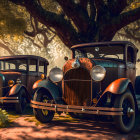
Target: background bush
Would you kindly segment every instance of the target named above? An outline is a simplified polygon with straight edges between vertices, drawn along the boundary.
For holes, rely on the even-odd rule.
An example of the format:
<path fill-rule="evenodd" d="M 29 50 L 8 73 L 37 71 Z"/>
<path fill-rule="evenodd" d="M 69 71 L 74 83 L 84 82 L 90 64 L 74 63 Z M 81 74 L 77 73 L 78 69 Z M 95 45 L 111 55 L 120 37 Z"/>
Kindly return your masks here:
<path fill-rule="evenodd" d="M 0 127 L 6 127 L 9 123 L 8 117 L 8 113 L 4 110 L 3 111 L 0 107 Z"/>

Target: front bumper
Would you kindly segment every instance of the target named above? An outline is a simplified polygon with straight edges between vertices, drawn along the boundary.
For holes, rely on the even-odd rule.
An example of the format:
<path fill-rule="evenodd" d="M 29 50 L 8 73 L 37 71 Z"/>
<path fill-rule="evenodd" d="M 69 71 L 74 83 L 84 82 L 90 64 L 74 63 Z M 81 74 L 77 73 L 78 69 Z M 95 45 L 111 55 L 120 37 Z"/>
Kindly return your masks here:
<path fill-rule="evenodd" d="M 7 103 L 19 103 L 18 97 L 0 97 L 0 104 Z"/>
<path fill-rule="evenodd" d="M 68 105 L 55 104 L 47 103 L 39 102 L 31 100 L 31 107 L 39 109 L 43 109 L 50 110 L 57 112 L 68 112 L 83 113 L 88 114 L 103 115 L 112 115 L 110 116 L 114 115 L 112 116 L 117 115 L 123 115 L 123 108 L 117 108 L 101 107 L 85 106 Z"/>

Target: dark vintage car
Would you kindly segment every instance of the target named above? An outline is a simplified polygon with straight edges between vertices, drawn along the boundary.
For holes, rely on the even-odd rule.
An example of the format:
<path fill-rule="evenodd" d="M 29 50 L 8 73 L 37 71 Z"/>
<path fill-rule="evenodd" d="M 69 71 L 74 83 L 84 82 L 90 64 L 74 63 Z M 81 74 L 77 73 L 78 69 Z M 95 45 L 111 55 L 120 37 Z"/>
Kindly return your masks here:
<path fill-rule="evenodd" d="M 77 117 L 81 114 L 104 115 L 108 115 L 112 117 L 117 127 L 121 132 L 126 133 L 130 132 L 133 128 L 135 123 L 135 118 L 137 113 L 140 106 L 140 76 L 136 76 L 136 58 L 138 50 L 131 42 L 122 41 L 112 42 L 89 43 L 85 44 L 76 45 L 71 48 L 72 52 L 72 59 L 68 60 L 64 65 L 62 70 L 56 67 L 51 70 L 48 77 L 46 79 L 42 79 L 34 83 L 33 87 L 36 91 L 31 105 L 33 107 L 35 116 L 39 121 L 44 123 L 48 122 L 52 120 L 55 112 L 61 113 L 62 112 L 68 112 L 73 117 Z"/>
<path fill-rule="evenodd" d="M 32 88 L 33 84 L 36 80 L 40 79 L 41 73 L 44 76 L 45 73 L 47 73 L 47 69 L 48 61 L 44 58 L 38 56 L 28 55 L 17 55 L 19 56 L 14 56 L 0 57 L 0 106 L 11 106 L 9 107 L 14 106 L 16 112 L 18 113 L 22 113 L 24 110 L 26 106 L 26 104 L 30 102 L 32 95 Z"/>

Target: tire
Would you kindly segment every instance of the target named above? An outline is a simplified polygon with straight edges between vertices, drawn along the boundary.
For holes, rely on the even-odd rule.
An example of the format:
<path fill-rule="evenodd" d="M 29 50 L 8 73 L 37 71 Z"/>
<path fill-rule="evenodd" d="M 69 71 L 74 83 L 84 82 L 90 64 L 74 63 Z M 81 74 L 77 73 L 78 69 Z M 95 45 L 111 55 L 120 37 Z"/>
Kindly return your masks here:
<path fill-rule="evenodd" d="M 15 109 L 16 113 L 21 114 L 24 112 L 27 105 L 26 91 L 22 88 L 18 93 L 17 95 L 19 96 L 17 96 L 19 100 L 19 101 L 20 102 L 15 104 Z"/>
<path fill-rule="evenodd" d="M 113 116 L 115 124 L 118 129 L 121 133 L 129 133 L 134 128 L 135 122 L 135 113 L 136 115 L 135 106 L 135 102 L 133 96 L 130 91 L 131 90 L 127 90 L 124 94 L 115 96 L 114 107 L 117 108 L 121 108 L 122 106 L 123 110 L 123 115 L 121 116 L 122 115 L 117 116 Z M 131 109 L 132 109 L 133 113 L 131 115 L 130 112 L 127 112 Z"/>
<path fill-rule="evenodd" d="M 53 111 L 48 110 L 40 109 L 33 108 L 33 112 L 35 116 L 36 119 L 42 123 L 46 123 L 51 121 L 53 119 L 54 115 L 55 112 Z M 42 102 L 46 102 L 43 100 L 46 100 L 48 102 L 53 99 L 50 93 L 45 90 L 41 89 L 39 89 L 39 90 L 35 92 L 33 100 L 35 101 Z M 44 113 L 47 112 L 47 114 Z"/>

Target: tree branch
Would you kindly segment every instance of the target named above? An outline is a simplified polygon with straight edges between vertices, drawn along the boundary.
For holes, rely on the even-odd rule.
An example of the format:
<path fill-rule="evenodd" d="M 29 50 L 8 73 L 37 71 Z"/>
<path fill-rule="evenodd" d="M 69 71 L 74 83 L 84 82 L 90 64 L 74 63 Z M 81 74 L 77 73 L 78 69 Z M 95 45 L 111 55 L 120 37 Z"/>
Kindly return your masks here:
<path fill-rule="evenodd" d="M 10 48 L 6 45 L 0 42 L 0 47 L 6 50 L 7 50 L 10 55 L 14 55 L 14 52 L 10 50 Z"/>
<path fill-rule="evenodd" d="M 80 4 L 73 3 L 75 2 L 72 0 L 56 0 L 62 8 L 65 14 L 71 19 L 72 19 L 77 28 L 78 28 L 79 32 L 86 32 L 87 28 L 88 28 L 88 24 L 89 18 L 87 10 L 85 7 L 87 6 L 87 0 L 81 0 L 80 3 Z M 82 5 L 85 4 L 84 6 Z"/>
<path fill-rule="evenodd" d="M 108 20 L 109 17 L 108 14 L 109 13 L 108 8 L 105 4 L 103 0 L 94 0 L 95 2 L 96 9 L 97 13 L 96 11 L 97 15 L 97 19 L 96 20 L 102 24 L 101 22 L 103 22 L 107 20 Z"/>
<path fill-rule="evenodd" d="M 123 13 L 115 19 L 114 20 L 114 24 L 116 20 L 117 22 L 116 23 L 116 27 L 118 30 L 127 25 L 131 23 L 132 22 L 136 21 L 136 20 L 140 19 L 140 7 L 138 8 L 137 8 L 133 10 L 126 12 Z"/>
<path fill-rule="evenodd" d="M 116 0 L 118 1 L 114 0 L 108 0 L 108 7 L 109 11 L 112 16 L 116 16 L 120 14 L 125 8 L 128 4 L 127 5 L 127 0 Z"/>
<path fill-rule="evenodd" d="M 80 0 L 80 4 L 83 8 L 83 9 L 87 10 L 87 8 L 88 0 Z"/>
<path fill-rule="evenodd" d="M 122 33 L 118 33 L 118 35 L 122 36 L 129 39 L 133 39 L 134 41 L 138 41 L 140 44 L 140 38 L 138 37 L 136 37 L 129 32 L 130 33 L 124 33 L 126 34 Z"/>
<path fill-rule="evenodd" d="M 90 8 L 90 18 L 92 21 L 93 23 L 95 21 L 96 13 L 95 3 L 93 2 L 96 0 L 89 0 Z"/>
<path fill-rule="evenodd" d="M 40 49 L 42 47 L 33 41 L 35 40 L 27 36 L 24 36 L 25 38 L 30 40 L 33 44 L 34 45 L 38 47 Z"/>

